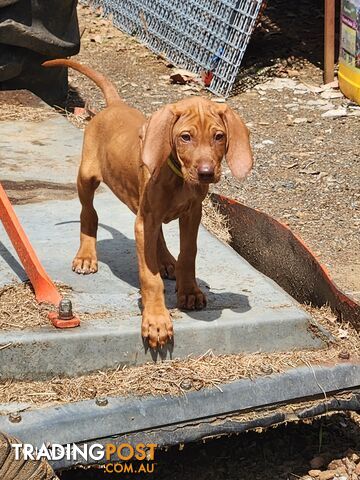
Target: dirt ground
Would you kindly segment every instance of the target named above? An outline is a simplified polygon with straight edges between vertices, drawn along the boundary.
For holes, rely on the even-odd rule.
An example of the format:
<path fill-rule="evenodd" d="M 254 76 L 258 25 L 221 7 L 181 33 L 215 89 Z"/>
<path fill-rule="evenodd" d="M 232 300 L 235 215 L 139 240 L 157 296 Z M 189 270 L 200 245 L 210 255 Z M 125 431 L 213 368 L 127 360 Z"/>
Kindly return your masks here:
<path fill-rule="evenodd" d="M 200 444 L 188 444 L 181 448 L 175 447 L 166 452 L 157 452 L 155 458 L 154 474 L 141 475 L 131 474 L 111 475 L 100 469 L 80 469 L 76 471 L 59 474 L 61 480 L 93 480 L 122 478 L 126 480 L 144 478 L 165 480 L 231 480 L 310 480 L 321 477 L 310 477 L 308 471 L 320 470 L 312 467 L 321 464 L 323 473 L 332 471 L 322 467 L 330 464 L 331 468 L 337 465 L 338 471 L 333 470 L 333 477 L 323 475 L 322 480 L 335 478 L 343 480 L 356 480 L 360 477 L 347 474 L 345 464 L 358 466 L 352 459 L 357 459 L 358 455 L 354 453 L 359 446 L 359 430 L 352 418 L 344 415 L 335 415 L 327 418 L 323 417 L 312 423 L 304 423 L 284 425 L 261 432 L 250 432 L 237 436 L 225 437 L 221 439 L 210 439 Z M 329 462 L 339 460 L 334 464 Z"/>

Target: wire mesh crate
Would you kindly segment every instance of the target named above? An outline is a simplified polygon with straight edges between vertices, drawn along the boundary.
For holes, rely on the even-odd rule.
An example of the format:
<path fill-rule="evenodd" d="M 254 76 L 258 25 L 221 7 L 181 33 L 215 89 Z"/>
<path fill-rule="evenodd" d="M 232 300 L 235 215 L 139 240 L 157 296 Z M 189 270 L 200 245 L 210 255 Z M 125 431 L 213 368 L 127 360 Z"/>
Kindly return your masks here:
<path fill-rule="evenodd" d="M 135 36 L 157 54 L 161 54 L 175 65 L 189 70 L 196 73 L 207 72 L 208 78 L 212 78 L 209 88 L 213 93 L 227 97 L 230 93 L 233 86 L 251 34 L 263 0 L 92 0 L 91 5 L 102 7 L 105 16 L 111 16 L 115 26 L 131 35 Z"/>

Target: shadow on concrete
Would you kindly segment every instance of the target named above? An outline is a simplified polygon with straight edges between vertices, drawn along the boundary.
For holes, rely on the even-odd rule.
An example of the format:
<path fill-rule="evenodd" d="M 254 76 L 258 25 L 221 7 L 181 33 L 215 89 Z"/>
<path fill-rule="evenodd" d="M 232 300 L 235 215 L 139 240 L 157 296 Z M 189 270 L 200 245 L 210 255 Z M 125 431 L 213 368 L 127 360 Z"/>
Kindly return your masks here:
<path fill-rule="evenodd" d="M 154 362 L 156 362 L 159 360 L 172 360 L 173 358 L 172 356 L 174 348 L 175 342 L 173 337 L 163 346 L 162 347 L 158 347 L 155 349 L 151 349 L 148 343 L 148 339 L 143 337 L 142 336 L 142 340 L 145 353 L 150 353 L 151 357 Z"/>
<path fill-rule="evenodd" d="M 129 238 L 116 229 L 104 224 L 99 224 L 99 227 L 104 229 L 112 235 L 112 239 L 105 239 L 97 242 L 98 261 L 107 264 L 114 276 L 134 287 L 139 289 L 138 268 L 135 244 L 135 240 Z M 251 309 L 247 296 L 229 291 L 224 291 L 217 293 L 213 292 L 208 283 L 203 280 L 198 278 L 198 285 L 207 296 L 208 304 L 204 310 L 196 311 L 186 311 L 187 315 L 196 320 L 210 322 L 220 318 L 222 310 L 229 309 L 237 313 L 245 313 Z M 1 241 L 0 244 L 0 255 L 22 282 L 28 279 L 25 271 L 19 262 Z M 165 287 L 166 305 L 170 308 L 176 307 L 176 290 L 174 281 L 165 279 L 164 282 Z M 56 223 L 57 226 L 80 222 L 77 221 Z M 139 307 L 141 311 L 141 303 Z"/>
<path fill-rule="evenodd" d="M 100 240 L 97 243 L 97 248 L 98 260 L 109 267 L 114 276 L 134 287 L 139 289 L 138 268 L 135 240 L 129 238 L 113 227 L 100 223 L 99 227 L 110 233 L 113 238 Z M 229 309 L 237 313 L 244 313 L 251 309 L 247 296 L 229 291 L 224 291 L 217 293 L 211 290 L 211 286 L 205 281 L 198 278 L 198 283 L 203 292 L 207 295 L 208 305 L 203 311 L 187 311 L 188 316 L 196 320 L 205 321 L 209 322 L 218 319 L 223 309 Z M 168 308 L 174 308 L 176 304 L 175 281 L 164 279 L 166 302 Z M 65 222 L 56 225 L 62 225 L 72 223 L 80 223 L 77 221 Z"/>
<path fill-rule="evenodd" d="M 136 253 L 136 245 L 134 239 L 130 239 L 115 228 L 100 223 L 99 226 L 108 232 L 112 235 L 112 239 L 105 239 L 97 241 L 97 248 L 98 260 L 109 267 L 114 276 L 136 288 L 140 288 L 138 274 L 138 265 Z"/>
<path fill-rule="evenodd" d="M 110 233 L 113 238 L 99 240 L 96 242 L 96 246 L 98 261 L 108 266 L 114 276 L 134 287 L 139 289 L 138 269 L 135 240 L 129 238 L 116 229 L 108 225 L 101 223 L 97 226 Z M 76 224 L 80 225 L 80 221 L 73 220 L 71 221 L 61 222 L 54 224 L 57 226 Z M 74 249 L 72 255 L 75 256 L 79 246 L 79 243 Z"/>
<path fill-rule="evenodd" d="M 198 311 L 186 311 L 188 316 L 196 320 L 207 322 L 211 322 L 221 317 L 221 312 L 225 309 L 229 309 L 236 313 L 244 313 L 250 310 L 251 308 L 248 298 L 249 297 L 245 295 L 227 291 L 219 293 L 207 292 L 207 306 L 204 310 Z M 206 295 L 206 290 L 202 289 Z M 200 282 L 198 279 L 201 288 Z"/>
<path fill-rule="evenodd" d="M 22 282 L 23 281 L 29 280 L 26 273 L 22 266 L 19 262 L 7 248 L 0 240 L 0 255 L 9 266 L 12 270 L 19 278 Z"/>

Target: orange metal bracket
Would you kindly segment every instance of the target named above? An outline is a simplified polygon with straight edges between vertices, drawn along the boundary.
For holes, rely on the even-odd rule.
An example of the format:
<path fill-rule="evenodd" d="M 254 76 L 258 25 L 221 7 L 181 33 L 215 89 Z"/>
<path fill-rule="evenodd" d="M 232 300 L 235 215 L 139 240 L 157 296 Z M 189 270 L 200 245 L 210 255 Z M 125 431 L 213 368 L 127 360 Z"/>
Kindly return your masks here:
<path fill-rule="evenodd" d="M 56 312 L 49 312 L 48 317 L 53 325 L 54 326 L 59 329 L 70 328 L 76 327 L 80 325 L 80 321 L 78 317 L 74 316 L 70 319 L 65 319 L 65 320 L 60 318 L 58 313 Z"/>
<path fill-rule="evenodd" d="M 329 273 L 300 238 L 295 235 L 287 226 L 269 215 L 256 209 L 247 206 L 227 197 L 212 193 L 210 197 L 213 203 L 219 207 L 220 212 L 226 216 L 229 222 L 231 237 L 230 245 L 255 268 L 272 279 L 297 300 L 301 303 L 309 303 L 316 306 L 328 305 L 336 316 L 353 325 L 357 331 L 360 331 L 360 303 L 340 290 L 332 280 Z"/>
<path fill-rule="evenodd" d="M 0 218 L 9 237 L 20 259 L 32 285 L 35 293 L 36 300 L 39 302 L 48 302 L 58 307 L 62 298 L 58 290 L 46 272 L 39 260 L 26 234 L 21 225 L 13 207 L 5 191 L 0 182 Z M 54 312 L 50 312 L 49 317 L 55 327 L 60 328 L 67 328 L 80 325 L 79 319 L 76 317 L 66 321 L 59 319 L 58 314 Z"/>
<path fill-rule="evenodd" d="M 0 218 L 9 237 L 22 263 L 32 285 L 34 289 L 36 298 L 38 302 L 46 302 L 51 303 L 57 306 L 61 300 L 61 296 L 56 287 L 49 277 L 41 264 L 20 223 L 8 197 L 0 183 Z"/>

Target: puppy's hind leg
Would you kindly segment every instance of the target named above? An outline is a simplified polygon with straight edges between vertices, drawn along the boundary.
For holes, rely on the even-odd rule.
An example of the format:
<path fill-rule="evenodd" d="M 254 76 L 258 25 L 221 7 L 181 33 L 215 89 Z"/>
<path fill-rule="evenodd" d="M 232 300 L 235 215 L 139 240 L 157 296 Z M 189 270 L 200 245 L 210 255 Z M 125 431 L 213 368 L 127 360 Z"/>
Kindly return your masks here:
<path fill-rule="evenodd" d="M 98 225 L 98 216 L 93 204 L 94 194 L 101 180 L 93 176 L 89 176 L 85 175 L 80 168 L 77 184 L 79 197 L 82 207 L 80 219 L 81 223 L 80 242 L 80 247 L 72 263 L 72 268 L 76 273 L 84 274 L 97 273 L 98 267 L 96 249 L 96 237 Z"/>
<path fill-rule="evenodd" d="M 168 278 L 174 280 L 175 276 L 176 260 L 169 251 L 167 247 L 163 233 L 162 228 L 161 228 L 158 239 L 157 247 L 157 251 L 159 271 L 162 278 Z"/>

